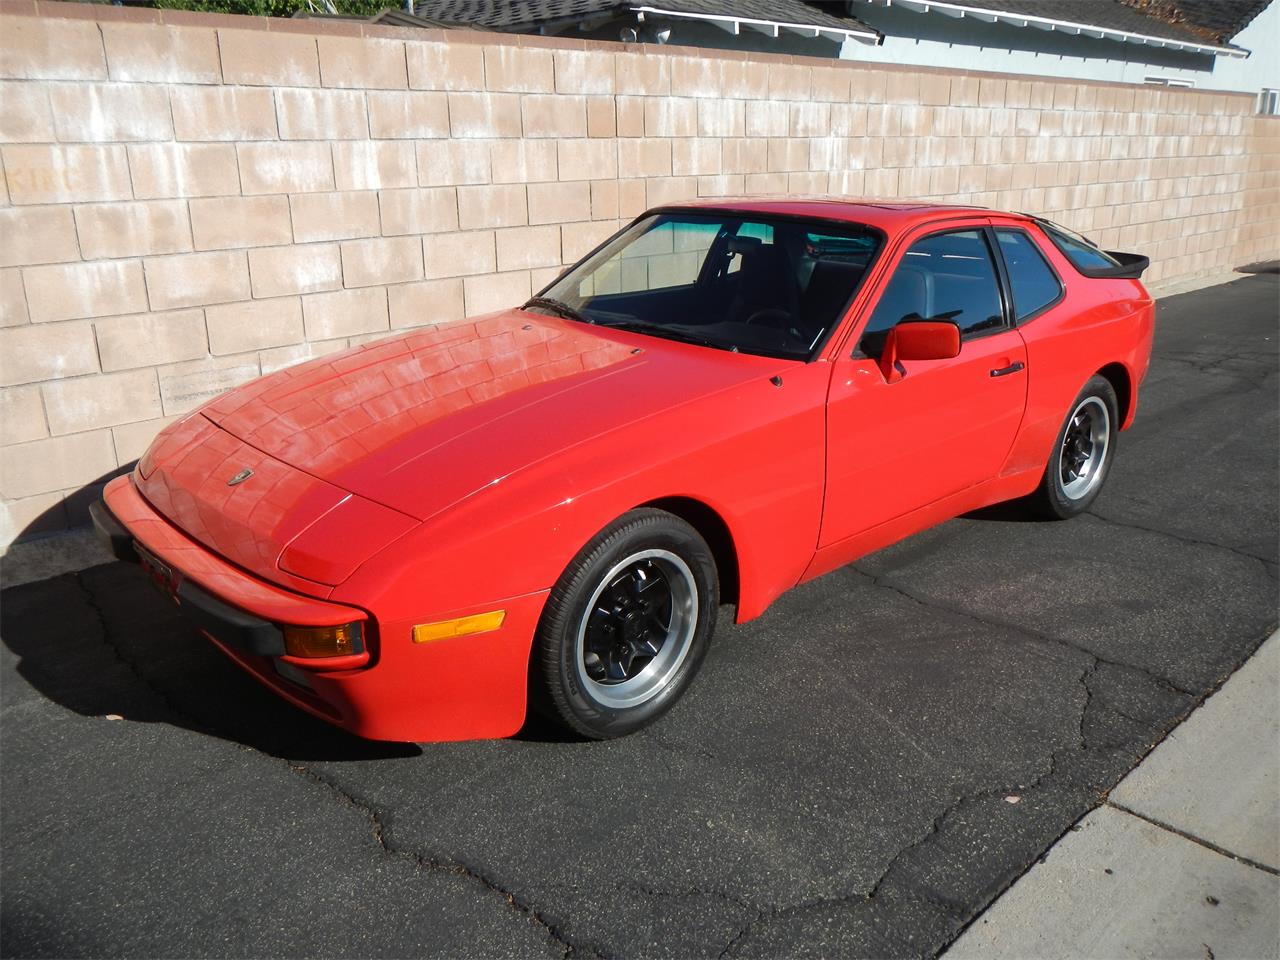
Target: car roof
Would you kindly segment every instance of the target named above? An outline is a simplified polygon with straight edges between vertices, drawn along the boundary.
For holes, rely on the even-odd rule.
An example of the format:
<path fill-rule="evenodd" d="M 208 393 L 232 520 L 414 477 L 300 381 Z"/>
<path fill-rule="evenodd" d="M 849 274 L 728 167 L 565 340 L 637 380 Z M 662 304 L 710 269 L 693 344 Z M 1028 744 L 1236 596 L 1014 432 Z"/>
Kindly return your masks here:
<path fill-rule="evenodd" d="M 1028 219 L 1024 216 L 972 205 L 948 204 L 917 200 L 861 198 L 841 196 L 747 196 L 743 197 L 710 197 L 664 204 L 654 209 L 696 209 L 810 217 L 829 220 L 839 220 L 898 230 L 929 222 L 973 216 L 994 216 Z"/>

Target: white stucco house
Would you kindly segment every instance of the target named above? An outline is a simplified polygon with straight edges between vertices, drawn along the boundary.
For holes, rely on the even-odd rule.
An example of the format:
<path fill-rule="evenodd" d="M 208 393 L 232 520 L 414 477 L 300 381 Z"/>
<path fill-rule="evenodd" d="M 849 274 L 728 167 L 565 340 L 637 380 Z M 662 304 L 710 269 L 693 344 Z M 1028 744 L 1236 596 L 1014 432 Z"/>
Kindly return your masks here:
<path fill-rule="evenodd" d="M 1249 92 L 1258 97 L 1259 112 L 1280 113 L 1280 3 L 1273 0 L 842 0 L 833 3 L 796 0 L 534 0 L 418 0 L 413 14 L 437 24 L 619 41 L 661 43 L 793 53 L 874 62 Z"/>

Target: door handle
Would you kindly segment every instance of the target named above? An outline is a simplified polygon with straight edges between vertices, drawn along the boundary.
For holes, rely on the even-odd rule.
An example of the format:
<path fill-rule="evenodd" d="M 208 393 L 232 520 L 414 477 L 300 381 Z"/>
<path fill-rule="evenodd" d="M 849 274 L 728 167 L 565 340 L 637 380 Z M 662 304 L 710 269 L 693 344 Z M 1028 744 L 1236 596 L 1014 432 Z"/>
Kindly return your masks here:
<path fill-rule="evenodd" d="M 999 377 L 1008 375 L 1025 369 L 1025 364 L 1020 361 L 1016 361 L 1011 364 L 1004 367 L 993 369 L 989 372 L 991 377 Z"/>

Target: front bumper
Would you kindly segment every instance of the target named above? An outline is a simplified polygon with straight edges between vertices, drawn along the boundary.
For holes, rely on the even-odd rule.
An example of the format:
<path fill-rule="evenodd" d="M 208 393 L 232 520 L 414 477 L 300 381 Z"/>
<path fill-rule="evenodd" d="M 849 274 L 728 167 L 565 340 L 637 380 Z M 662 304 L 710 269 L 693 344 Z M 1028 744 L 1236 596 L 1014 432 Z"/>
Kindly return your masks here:
<path fill-rule="evenodd" d="M 410 623 L 382 624 L 365 609 L 299 594 L 273 585 L 230 564 L 171 524 L 144 499 L 128 476 L 113 479 L 90 512 L 100 535 L 118 559 L 141 564 L 206 638 L 272 690 L 300 708 L 364 738 L 421 742 L 508 736 L 520 728 L 525 716 L 529 647 L 547 591 L 501 601 L 507 615 L 504 627 L 491 633 L 420 645 L 409 642 Z M 332 626 L 361 621 L 366 647 L 361 656 L 309 661 L 284 655 L 283 626 Z M 394 636 L 380 635 L 384 627 Z"/>

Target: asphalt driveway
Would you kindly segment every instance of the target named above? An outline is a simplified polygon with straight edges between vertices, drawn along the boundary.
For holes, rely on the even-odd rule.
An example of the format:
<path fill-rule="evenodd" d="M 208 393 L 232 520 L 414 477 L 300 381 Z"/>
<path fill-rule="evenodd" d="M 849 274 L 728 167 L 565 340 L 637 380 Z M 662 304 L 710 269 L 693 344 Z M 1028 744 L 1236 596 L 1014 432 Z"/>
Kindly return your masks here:
<path fill-rule="evenodd" d="M 1077 820 L 1196 704 L 1246 658 L 1277 624 L 1277 279 L 1272 273 L 1161 301 L 1155 358 L 1135 428 L 1121 438 L 1117 465 L 1092 514 L 1067 523 L 1037 523 L 1006 507 L 954 521 L 791 592 L 753 624 L 724 624 L 692 693 L 656 727 L 611 744 L 570 743 L 536 725 L 514 740 L 433 746 L 377 746 L 352 739 L 287 707 L 201 641 L 131 567 L 114 563 L 0 593 L 3 955 L 727 956 L 932 956 Z"/>

